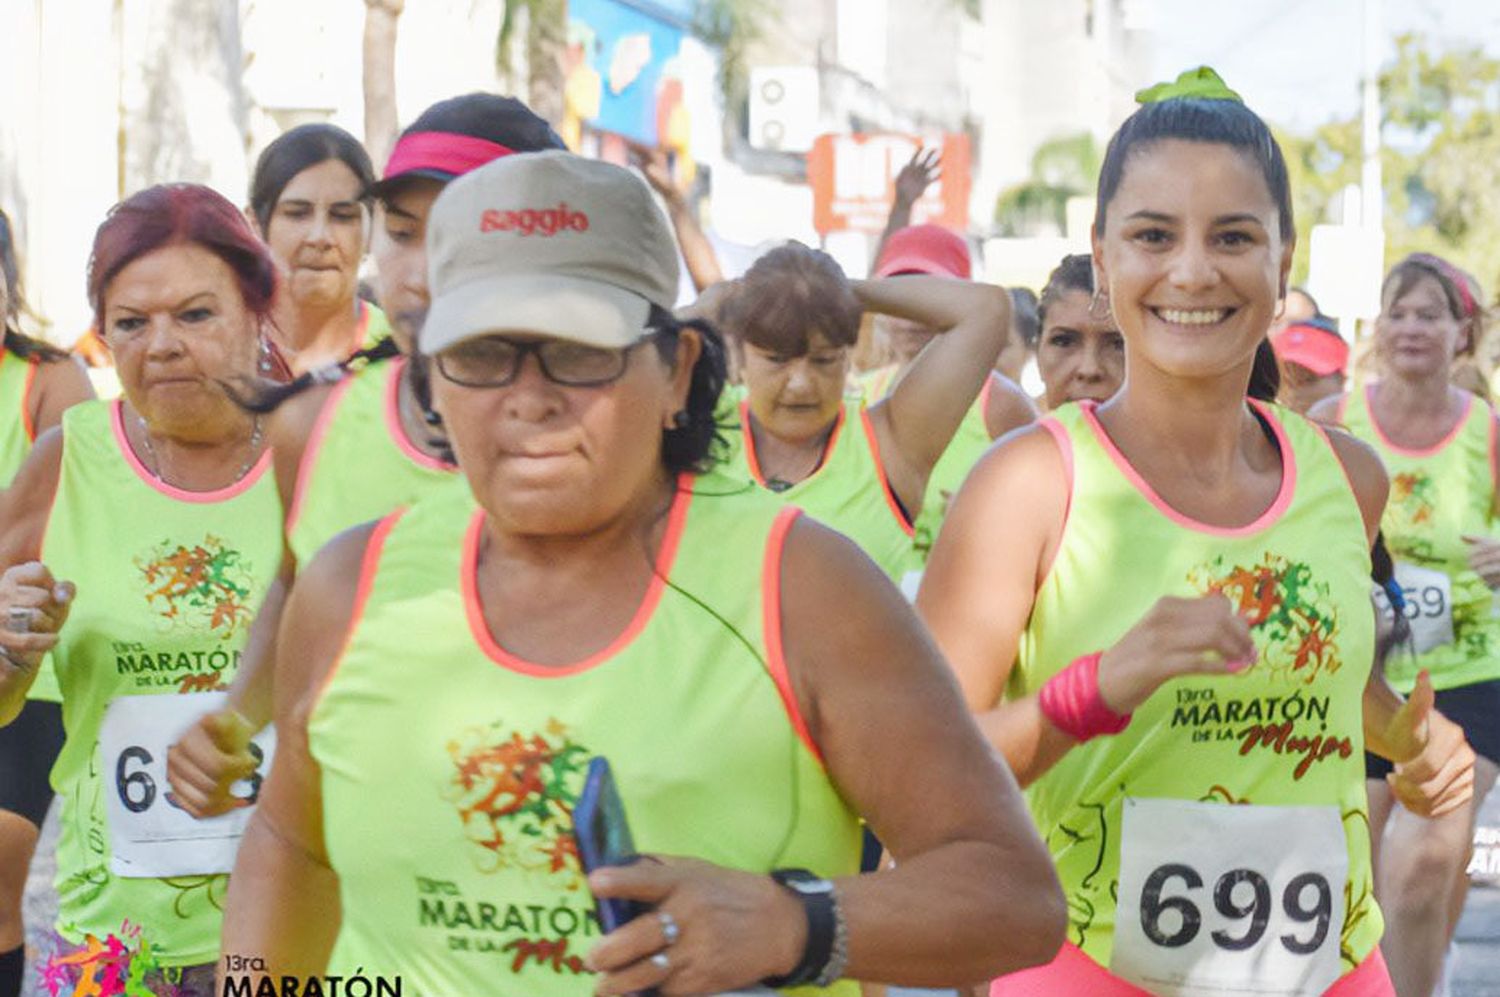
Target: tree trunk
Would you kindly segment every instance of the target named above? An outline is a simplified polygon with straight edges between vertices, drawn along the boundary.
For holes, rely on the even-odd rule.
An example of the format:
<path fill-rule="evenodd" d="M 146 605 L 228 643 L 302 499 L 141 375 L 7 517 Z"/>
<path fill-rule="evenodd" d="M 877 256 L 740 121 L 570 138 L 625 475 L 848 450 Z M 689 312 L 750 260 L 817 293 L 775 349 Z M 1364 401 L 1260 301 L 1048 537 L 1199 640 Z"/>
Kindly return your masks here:
<path fill-rule="evenodd" d="M 528 102 L 532 110 L 555 127 L 561 123 L 565 109 L 563 60 L 567 34 L 567 0 L 534 0 L 529 6 L 526 46 L 528 77 Z"/>

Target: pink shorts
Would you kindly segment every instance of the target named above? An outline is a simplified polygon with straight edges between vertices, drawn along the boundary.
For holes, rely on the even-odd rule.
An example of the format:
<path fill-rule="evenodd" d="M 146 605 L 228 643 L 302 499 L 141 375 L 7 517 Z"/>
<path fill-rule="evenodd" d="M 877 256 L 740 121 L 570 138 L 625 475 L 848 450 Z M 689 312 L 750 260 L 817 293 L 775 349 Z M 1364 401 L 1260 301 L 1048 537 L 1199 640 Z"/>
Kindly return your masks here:
<path fill-rule="evenodd" d="M 1060 997 L 1064 995 L 1083 994 L 1093 997 L 1153 997 L 1150 993 L 1111 974 L 1069 942 L 1051 964 L 996 979 L 991 984 L 990 997 Z M 1395 997 L 1395 992 L 1378 946 L 1361 965 L 1340 979 L 1326 991 L 1325 997 Z"/>

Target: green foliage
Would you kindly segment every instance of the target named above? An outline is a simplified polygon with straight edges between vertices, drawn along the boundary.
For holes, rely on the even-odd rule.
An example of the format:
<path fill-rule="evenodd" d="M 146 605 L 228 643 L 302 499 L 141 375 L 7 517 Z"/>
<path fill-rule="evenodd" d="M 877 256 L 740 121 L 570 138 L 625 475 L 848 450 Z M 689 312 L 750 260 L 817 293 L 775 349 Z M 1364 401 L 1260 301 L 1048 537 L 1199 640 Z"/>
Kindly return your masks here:
<path fill-rule="evenodd" d="M 694 35 L 720 53 L 719 83 L 726 112 L 726 124 L 738 114 L 748 98 L 748 51 L 763 35 L 764 27 L 779 9 L 773 0 L 703 0 L 699 4 L 693 31 Z"/>
<path fill-rule="evenodd" d="M 1439 253 L 1477 276 L 1490 296 L 1500 287 L 1500 185 L 1495 182 L 1495 164 L 1500 161 L 1500 61 L 1477 48 L 1435 51 L 1421 35 L 1407 34 L 1397 38 L 1397 58 L 1383 69 L 1379 82 L 1383 109 L 1382 154 L 1387 264 L 1415 250 Z M 1362 137 L 1360 116 L 1356 112 L 1303 136 L 1277 134 L 1288 160 L 1300 247 L 1293 280 L 1306 279 L 1308 238 L 1313 225 L 1329 220 L 1328 209 L 1343 188 L 1360 181 Z"/>
<path fill-rule="evenodd" d="M 995 221 L 1003 236 L 1027 236 L 1050 230 L 1061 234 L 1066 228 L 1066 208 L 1069 198 L 1088 195 L 1095 189 L 1102 159 L 1099 147 L 1090 133 L 1083 133 L 1051 139 L 1039 146 L 1032 158 L 1030 179 L 1001 192 L 996 202 Z"/>

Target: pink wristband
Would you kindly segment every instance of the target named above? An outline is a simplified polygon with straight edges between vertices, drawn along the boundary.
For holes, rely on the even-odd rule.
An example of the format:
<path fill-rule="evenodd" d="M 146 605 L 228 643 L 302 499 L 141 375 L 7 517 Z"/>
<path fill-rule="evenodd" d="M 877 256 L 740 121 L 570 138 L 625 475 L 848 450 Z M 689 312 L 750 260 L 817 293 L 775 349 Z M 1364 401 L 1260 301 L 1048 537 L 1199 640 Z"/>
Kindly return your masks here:
<path fill-rule="evenodd" d="M 1039 692 L 1039 704 L 1044 715 L 1060 730 L 1082 743 L 1100 735 L 1112 735 L 1123 731 L 1130 722 L 1131 714 L 1117 714 L 1103 701 L 1098 685 L 1098 669 L 1102 651 L 1078 658 L 1044 683 Z"/>

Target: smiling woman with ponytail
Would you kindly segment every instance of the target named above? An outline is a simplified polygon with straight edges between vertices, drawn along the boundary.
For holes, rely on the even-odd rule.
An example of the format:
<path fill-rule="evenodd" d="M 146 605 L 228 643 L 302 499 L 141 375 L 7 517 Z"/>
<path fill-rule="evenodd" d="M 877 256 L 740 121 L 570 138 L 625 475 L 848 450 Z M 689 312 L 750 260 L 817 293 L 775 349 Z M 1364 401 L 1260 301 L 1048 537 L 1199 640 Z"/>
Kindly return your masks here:
<path fill-rule="evenodd" d="M 1102 168 L 1091 244 L 1098 282 L 1125 342 L 1125 381 L 1110 401 L 1063 406 L 1036 428 L 1012 435 L 990 450 L 960 491 L 932 556 L 918 603 L 993 745 L 1007 757 L 1023 784 L 1070 901 L 1069 944 L 1051 966 L 994 981 L 994 995 L 1138 995 L 1168 978 L 1194 992 L 1234 987 L 1283 994 L 1383 995 L 1393 993 L 1378 948 L 1382 923 L 1373 898 L 1362 762 L 1363 747 L 1399 761 L 1395 787 L 1412 806 L 1434 812 L 1464 804 L 1467 747 L 1426 699 L 1405 705 L 1370 673 L 1375 646 L 1370 550 L 1387 494 L 1386 474 L 1370 448 L 1273 405 L 1277 368 L 1265 335 L 1287 283 L 1295 237 L 1285 162 L 1266 125 L 1206 67 L 1140 94 L 1143 105 L 1113 136 Z M 1421 784 L 1452 760 L 1455 777 Z"/>

